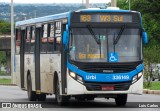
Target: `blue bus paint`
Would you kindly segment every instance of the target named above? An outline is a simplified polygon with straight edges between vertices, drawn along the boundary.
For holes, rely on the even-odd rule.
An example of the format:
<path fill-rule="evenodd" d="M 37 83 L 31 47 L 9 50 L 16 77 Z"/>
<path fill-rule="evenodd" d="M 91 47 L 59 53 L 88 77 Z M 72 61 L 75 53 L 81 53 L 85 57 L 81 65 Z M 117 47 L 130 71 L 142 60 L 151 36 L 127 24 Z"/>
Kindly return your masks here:
<path fill-rule="evenodd" d="M 63 32 L 63 45 L 65 46 L 65 50 L 67 50 L 66 47 L 67 49 L 68 39 L 68 30 L 67 30 Z"/>
<path fill-rule="evenodd" d="M 71 21 L 71 12 L 69 12 L 68 15 L 68 27 L 70 27 Z"/>
<path fill-rule="evenodd" d="M 146 31 L 142 32 L 142 39 L 144 44 L 147 44 L 148 42 L 148 36 L 146 32 L 144 32 Z"/>
<path fill-rule="evenodd" d="M 114 74 L 112 73 L 108 74 L 110 73 L 104 74 L 106 73 L 88 73 L 79 69 L 68 62 L 67 61 L 67 66 L 70 71 L 74 72 L 80 76 L 83 77 L 84 81 L 93 82 L 121 82 L 132 81 L 132 79 L 134 76 L 142 71 L 144 67 L 144 64 L 139 65 L 136 69 L 130 72 L 126 73 L 114 73 Z M 124 79 L 117 79 L 113 78 L 116 76 L 120 76 L 122 78 Z M 88 77 L 87 79 L 87 76 L 90 76 L 90 78 Z"/>

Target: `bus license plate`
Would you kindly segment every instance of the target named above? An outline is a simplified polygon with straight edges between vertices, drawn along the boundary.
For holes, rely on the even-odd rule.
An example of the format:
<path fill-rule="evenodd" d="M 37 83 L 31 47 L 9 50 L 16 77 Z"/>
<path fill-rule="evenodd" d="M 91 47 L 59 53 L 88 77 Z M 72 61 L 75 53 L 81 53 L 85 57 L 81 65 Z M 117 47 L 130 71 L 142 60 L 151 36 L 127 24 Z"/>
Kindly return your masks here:
<path fill-rule="evenodd" d="M 114 86 L 103 86 L 100 88 L 104 91 L 108 90 L 106 91 L 110 90 L 108 91 L 113 91 L 114 90 Z"/>

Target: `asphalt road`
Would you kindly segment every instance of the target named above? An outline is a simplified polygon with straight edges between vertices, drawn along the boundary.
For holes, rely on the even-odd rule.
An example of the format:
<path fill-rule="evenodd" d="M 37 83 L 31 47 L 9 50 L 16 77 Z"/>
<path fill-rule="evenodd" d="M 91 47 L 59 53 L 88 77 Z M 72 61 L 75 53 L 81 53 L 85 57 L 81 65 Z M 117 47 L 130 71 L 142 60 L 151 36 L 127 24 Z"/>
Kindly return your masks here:
<path fill-rule="evenodd" d="M 154 95 L 144 94 L 142 95 L 129 95 L 128 98 L 128 102 L 124 108 L 120 108 L 115 105 L 114 100 L 115 99 L 109 99 L 109 100 L 102 98 L 98 98 L 93 101 L 85 102 L 81 103 L 76 101 L 77 100 L 72 99 L 68 106 L 65 106 L 61 107 L 57 105 L 55 101 L 54 96 L 47 96 L 47 99 L 45 103 L 39 102 L 38 103 L 38 104 L 42 104 L 46 106 L 51 108 L 35 109 L 23 109 L 23 111 L 28 110 L 33 111 L 37 110 L 38 111 L 75 111 L 107 111 L 105 110 L 120 111 L 160 111 L 160 95 Z M 0 102 L 29 102 L 27 98 L 27 93 L 26 91 L 22 91 L 19 87 L 15 86 L 0 86 Z M 22 111 L 22 109 L 0 109 L 0 111 L 11 111 L 9 110 L 16 111 Z M 152 105 L 154 104 L 159 106 L 159 108 L 154 107 L 150 108 L 145 108 L 145 107 L 147 104 Z"/>

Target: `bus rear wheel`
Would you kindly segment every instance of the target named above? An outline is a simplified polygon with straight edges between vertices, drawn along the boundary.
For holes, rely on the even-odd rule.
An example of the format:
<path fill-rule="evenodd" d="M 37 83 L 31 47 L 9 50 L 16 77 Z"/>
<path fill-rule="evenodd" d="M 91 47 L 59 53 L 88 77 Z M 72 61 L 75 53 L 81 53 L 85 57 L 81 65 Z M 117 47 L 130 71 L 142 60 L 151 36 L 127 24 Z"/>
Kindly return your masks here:
<path fill-rule="evenodd" d="M 115 99 L 116 105 L 119 106 L 125 106 L 127 101 L 127 94 L 118 94 L 116 98 Z"/>
<path fill-rule="evenodd" d="M 58 104 L 58 105 L 62 106 L 67 105 L 70 97 L 68 96 L 66 96 L 60 95 L 60 89 L 59 80 L 57 78 L 56 84 L 55 95 L 56 101 Z"/>
<path fill-rule="evenodd" d="M 32 91 L 32 85 L 31 76 L 29 75 L 27 79 L 27 92 L 29 101 L 36 101 L 37 97 L 37 95 L 35 91 Z"/>

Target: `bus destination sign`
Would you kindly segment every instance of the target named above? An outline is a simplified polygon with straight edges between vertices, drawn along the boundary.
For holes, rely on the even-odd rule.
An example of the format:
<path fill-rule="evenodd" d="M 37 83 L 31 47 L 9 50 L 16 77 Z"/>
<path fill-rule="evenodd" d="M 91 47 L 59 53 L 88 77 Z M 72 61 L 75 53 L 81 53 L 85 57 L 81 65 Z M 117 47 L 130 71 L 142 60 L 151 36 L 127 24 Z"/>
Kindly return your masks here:
<path fill-rule="evenodd" d="M 81 14 L 79 20 L 80 18 L 80 22 L 106 22 L 111 23 L 109 22 L 114 23 L 125 23 L 123 22 L 128 23 L 132 23 L 132 15 L 120 14 L 122 15 L 116 14 L 118 15 L 114 14 L 116 15 L 110 14 L 97 14 L 95 15 L 91 14 L 93 15 L 87 14 Z"/>

